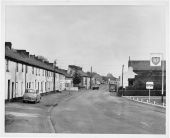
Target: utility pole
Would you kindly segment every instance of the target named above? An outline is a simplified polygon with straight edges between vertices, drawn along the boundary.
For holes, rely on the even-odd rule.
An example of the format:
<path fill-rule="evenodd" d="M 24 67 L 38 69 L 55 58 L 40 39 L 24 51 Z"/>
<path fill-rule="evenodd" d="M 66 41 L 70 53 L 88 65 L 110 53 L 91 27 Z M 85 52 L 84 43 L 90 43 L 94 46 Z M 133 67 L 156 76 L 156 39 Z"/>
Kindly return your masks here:
<path fill-rule="evenodd" d="M 124 64 L 122 66 L 122 96 L 124 92 L 123 87 L 123 76 Z"/>
<path fill-rule="evenodd" d="M 92 87 L 92 67 L 91 65 L 91 69 L 90 78 L 90 90 Z"/>
<path fill-rule="evenodd" d="M 161 100 L 162 104 L 163 103 L 163 99 L 164 89 L 164 67 L 163 54 L 162 55 L 162 87 Z"/>
<path fill-rule="evenodd" d="M 54 60 L 53 69 L 54 69 L 53 74 L 54 83 L 53 86 L 53 90 L 55 93 L 55 72 L 56 60 Z"/>

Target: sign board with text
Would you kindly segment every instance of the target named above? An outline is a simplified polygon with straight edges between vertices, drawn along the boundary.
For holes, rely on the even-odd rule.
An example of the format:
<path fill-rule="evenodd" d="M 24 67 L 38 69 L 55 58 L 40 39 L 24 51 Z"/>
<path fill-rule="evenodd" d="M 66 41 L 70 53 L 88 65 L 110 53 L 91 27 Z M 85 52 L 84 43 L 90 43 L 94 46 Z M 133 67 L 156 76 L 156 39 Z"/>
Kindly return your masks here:
<path fill-rule="evenodd" d="M 152 82 L 146 82 L 146 89 L 153 89 L 154 83 Z"/>

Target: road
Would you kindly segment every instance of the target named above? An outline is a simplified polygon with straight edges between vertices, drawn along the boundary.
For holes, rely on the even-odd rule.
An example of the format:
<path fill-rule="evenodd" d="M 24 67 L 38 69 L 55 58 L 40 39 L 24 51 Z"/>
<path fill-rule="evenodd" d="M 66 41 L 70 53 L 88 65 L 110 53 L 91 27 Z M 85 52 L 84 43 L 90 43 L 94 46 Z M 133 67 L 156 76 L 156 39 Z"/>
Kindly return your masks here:
<path fill-rule="evenodd" d="M 7 117 L 9 118 L 5 126 L 6 132 L 14 132 L 49 133 L 86 133 L 95 134 L 93 133 L 105 134 L 109 133 L 110 134 L 165 134 L 165 109 L 161 108 L 134 102 L 122 97 L 118 97 L 110 94 L 105 86 L 103 86 L 98 90 L 85 90 L 80 92 L 76 92 L 70 96 L 65 96 L 53 94 L 43 97 L 42 101 L 38 104 L 32 104 L 18 103 L 6 104 L 5 112 Z"/>
<path fill-rule="evenodd" d="M 114 134 L 165 134 L 165 109 L 160 108 L 143 104 L 137 103 L 121 97 L 111 96 L 109 92 L 105 91 L 102 87 L 100 90 L 96 90 L 90 91 L 74 97 L 62 102 L 58 106 L 53 109 L 51 114 L 54 127 L 56 132 L 59 133 L 98 133 L 107 134 L 105 133 Z"/>

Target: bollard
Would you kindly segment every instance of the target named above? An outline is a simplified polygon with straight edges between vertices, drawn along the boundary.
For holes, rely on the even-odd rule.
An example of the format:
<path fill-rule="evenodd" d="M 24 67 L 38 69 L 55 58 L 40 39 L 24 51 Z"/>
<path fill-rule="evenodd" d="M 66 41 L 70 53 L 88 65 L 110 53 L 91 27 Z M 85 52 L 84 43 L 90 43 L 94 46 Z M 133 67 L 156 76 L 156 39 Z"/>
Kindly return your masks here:
<path fill-rule="evenodd" d="M 138 102 L 138 97 L 137 100 Z"/>
<path fill-rule="evenodd" d="M 148 99 L 147 102 L 148 104 Z"/>
<path fill-rule="evenodd" d="M 155 100 L 154 103 L 155 105 Z"/>
<path fill-rule="evenodd" d="M 141 99 L 141 102 L 143 102 L 143 99 Z"/>

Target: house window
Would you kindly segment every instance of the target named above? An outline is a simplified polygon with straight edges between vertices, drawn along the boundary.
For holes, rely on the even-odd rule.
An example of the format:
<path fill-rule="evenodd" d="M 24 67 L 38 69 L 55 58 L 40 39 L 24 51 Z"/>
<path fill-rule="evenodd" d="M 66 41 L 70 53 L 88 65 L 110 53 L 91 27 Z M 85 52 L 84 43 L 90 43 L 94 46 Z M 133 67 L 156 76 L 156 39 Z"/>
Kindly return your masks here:
<path fill-rule="evenodd" d="M 134 79 L 128 79 L 129 85 L 129 86 L 133 86 L 134 82 Z"/>
<path fill-rule="evenodd" d="M 35 90 L 36 88 L 36 79 L 35 81 Z"/>
<path fill-rule="evenodd" d="M 9 72 L 9 60 L 6 60 L 6 71 Z"/>
<path fill-rule="evenodd" d="M 23 63 L 22 65 L 22 73 L 23 71 Z"/>
<path fill-rule="evenodd" d="M 18 72 L 18 63 L 16 63 L 16 72 Z"/>
<path fill-rule="evenodd" d="M 34 67 L 32 67 L 32 74 L 34 74 Z"/>
<path fill-rule="evenodd" d="M 31 82 L 29 82 L 29 88 L 31 88 Z"/>

